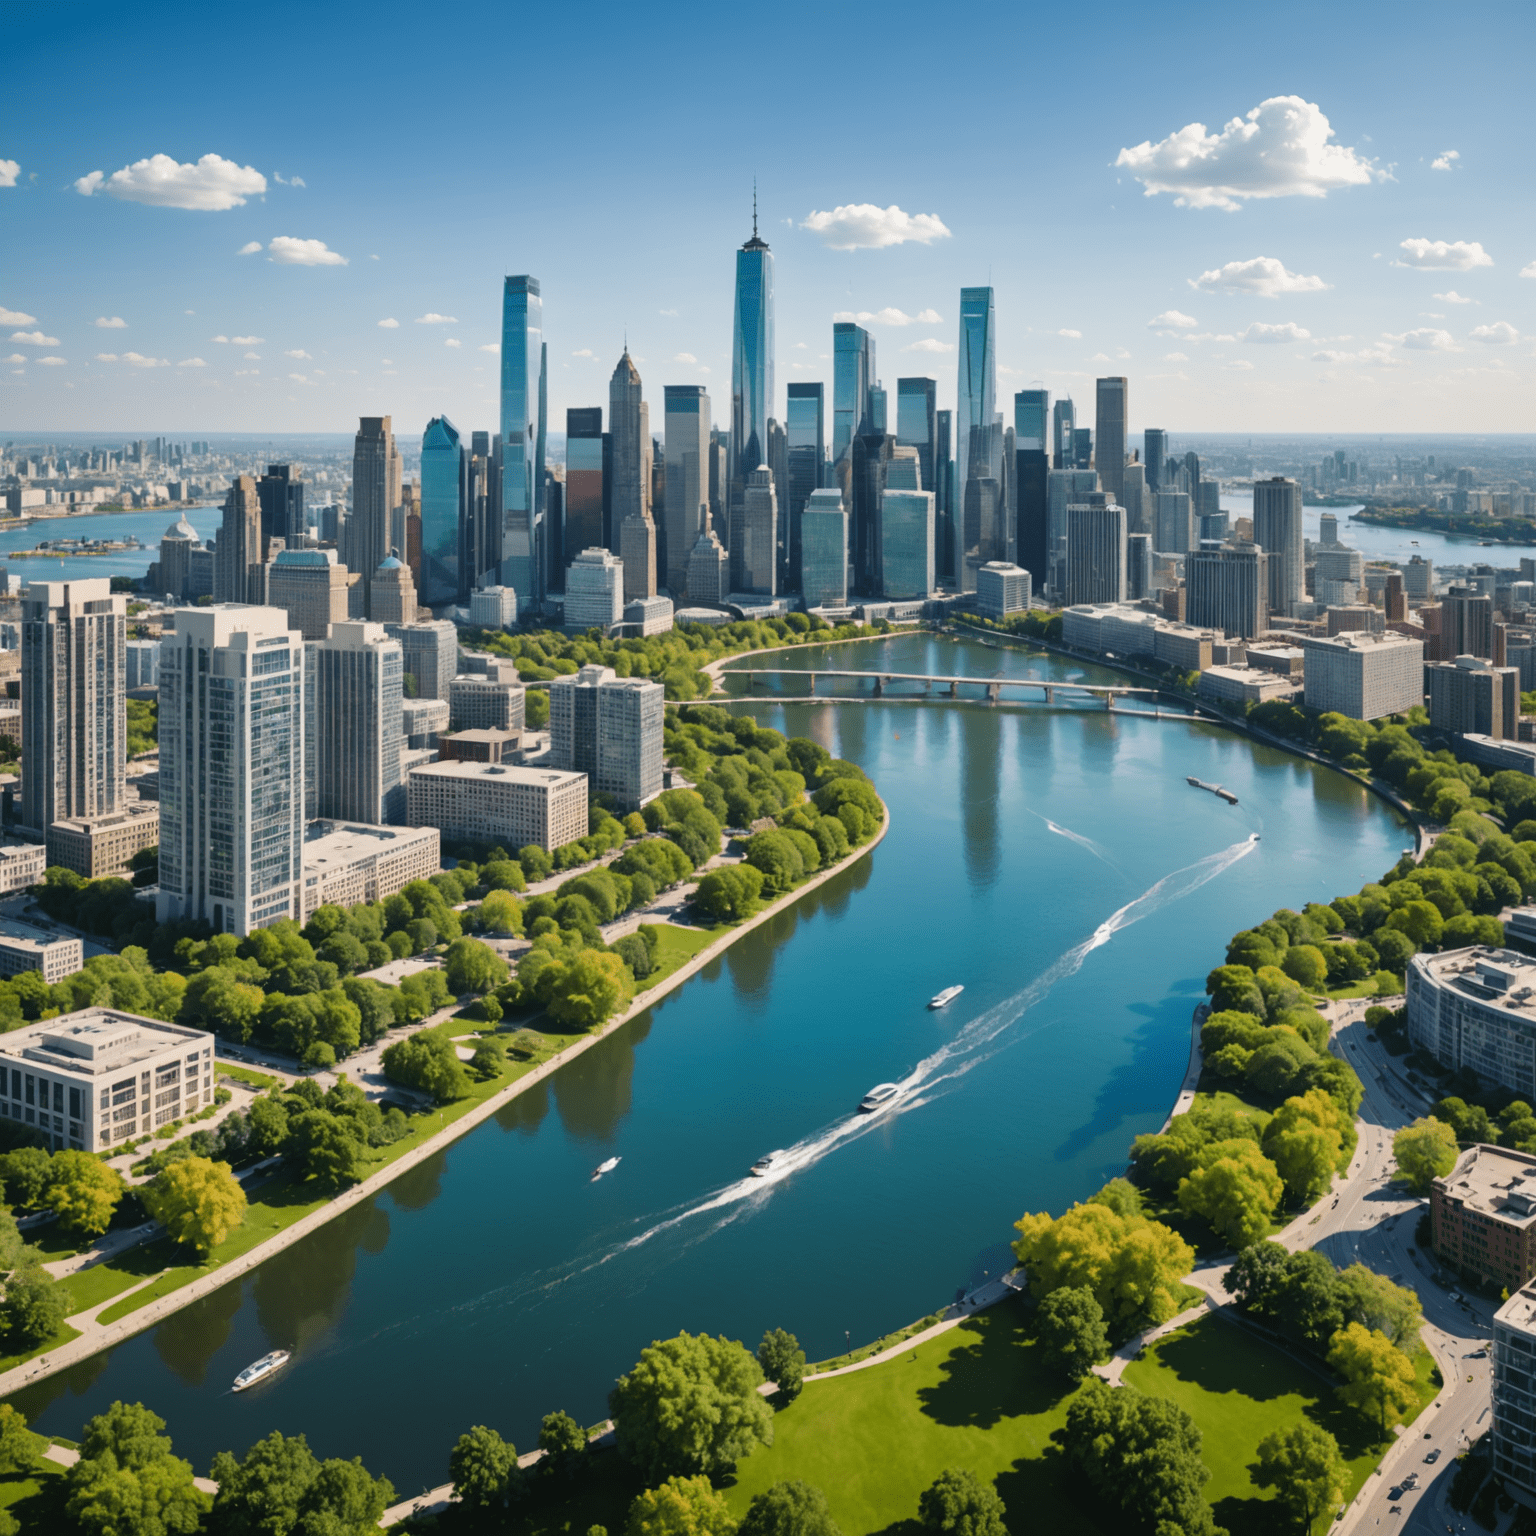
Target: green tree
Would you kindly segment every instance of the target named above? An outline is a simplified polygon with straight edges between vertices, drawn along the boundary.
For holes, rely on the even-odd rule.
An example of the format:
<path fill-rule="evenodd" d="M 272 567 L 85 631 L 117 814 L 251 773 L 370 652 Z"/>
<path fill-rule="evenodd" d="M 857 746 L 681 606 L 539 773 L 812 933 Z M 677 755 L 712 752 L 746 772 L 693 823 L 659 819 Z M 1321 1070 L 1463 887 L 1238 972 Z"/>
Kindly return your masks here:
<path fill-rule="evenodd" d="M 4 1292 L 0 1299 L 0 1330 L 8 1339 L 25 1346 L 35 1346 L 53 1337 L 60 1329 L 69 1310 L 68 1294 L 46 1271 L 34 1264 L 12 1273 L 4 1282 Z"/>
<path fill-rule="evenodd" d="M 1313 944 L 1297 944 L 1290 947 L 1281 961 L 1281 970 L 1307 991 L 1316 992 L 1322 990 L 1327 980 L 1327 965 L 1323 951 Z"/>
<path fill-rule="evenodd" d="M 1384 1334 L 1354 1321 L 1333 1335 L 1327 1361 L 1345 1380 L 1337 1390 L 1340 1399 L 1358 1410 L 1377 1418 L 1384 1435 L 1390 1425 L 1404 1420 L 1417 1405 L 1416 1375 L 1412 1361 Z"/>
<path fill-rule="evenodd" d="M 1251 1142 L 1245 1140 L 1213 1144 L 1224 1153 L 1194 1171 L 1178 1185 L 1178 1199 L 1181 1210 L 1203 1217 L 1236 1248 L 1241 1249 L 1265 1236 L 1284 1187 L 1274 1164 Z"/>
<path fill-rule="evenodd" d="M 0 1176 L 3 1180 L 6 1199 L 14 1207 L 25 1210 L 38 1208 L 45 1200 L 51 1173 L 51 1160 L 47 1152 L 37 1147 L 21 1147 L 0 1157 Z"/>
<path fill-rule="evenodd" d="M 283 1150 L 289 1133 L 289 1114 L 284 1104 L 278 1098 L 262 1097 L 253 1102 L 248 1113 L 251 1126 L 252 1150 L 261 1156 L 272 1156 Z"/>
<path fill-rule="evenodd" d="M 1256 1487 L 1275 1489 L 1276 1501 L 1294 1517 L 1299 1531 L 1309 1532 L 1320 1518 L 1334 1516 L 1345 1499 L 1349 1484 L 1348 1469 L 1332 1434 L 1304 1420 L 1288 1428 L 1275 1431 L 1261 1441 L 1257 1449 L 1257 1469 L 1252 1476 Z"/>
<path fill-rule="evenodd" d="M 703 1476 L 674 1476 L 654 1488 L 640 1493 L 631 1503 L 626 1520 L 624 1536 L 735 1536 L 737 1525 L 722 1497 L 712 1489 L 709 1479 Z"/>
<path fill-rule="evenodd" d="M 738 1529 L 740 1536 L 841 1536 L 840 1529 L 833 1518 L 822 1490 L 797 1480 L 776 1483 L 752 1499 Z"/>
<path fill-rule="evenodd" d="M 735 865 L 710 871 L 700 880 L 693 901 L 714 922 L 739 922 L 754 914 L 760 907 L 763 888 L 763 875 L 751 865 Z"/>
<path fill-rule="evenodd" d="M 541 1469 L 549 1474 L 568 1478 L 576 1473 L 588 1448 L 588 1434 L 572 1416 L 563 1411 L 555 1411 L 543 1417 L 538 1440 L 538 1448 L 545 1453 Z"/>
<path fill-rule="evenodd" d="M 518 1467 L 516 1447 L 505 1440 L 495 1431 L 484 1426 L 475 1426 L 459 1437 L 450 1454 L 450 1475 L 458 1498 L 470 1509 L 485 1510 L 503 1508 L 519 1490 L 521 1475 Z"/>
<path fill-rule="evenodd" d="M 1092 1366 L 1108 1354 L 1109 1338 L 1103 1311 L 1091 1289 L 1083 1287 L 1062 1287 L 1046 1296 L 1039 1306 L 1036 1316 L 1036 1336 L 1049 1366 L 1073 1380 L 1081 1379 Z"/>
<path fill-rule="evenodd" d="M 1304 1121 L 1271 1133 L 1267 1130 L 1263 1146 L 1283 1181 L 1286 1194 L 1295 1205 L 1309 1205 L 1324 1194 L 1330 1186 L 1336 1166 L 1336 1140 L 1318 1125 Z"/>
<path fill-rule="evenodd" d="M 1274 1030 L 1270 1037 L 1255 1053 L 1245 1070 L 1245 1080 L 1256 1092 L 1274 1098 L 1289 1096 L 1303 1085 L 1305 1072 L 1316 1059 L 1316 1054 L 1304 1040 L 1285 1031 Z"/>
<path fill-rule="evenodd" d="M 799 1396 L 802 1390 L 806 1355 L 793 1334 L 781 1329 L 775 1329 L 765 1333 L 757 1352 L 757 1359 L 766 1380 L 777 1384 L 779 1399 L 786 1404 Z"/>
<path fill-rule="evenodd" d="M 1384 926 L 1389 931 L 1400 931 L 1419 950 L 1437 948 L 1443 935 L 1444 921 L 1436 906 L 1427 901 L 1409 901 L 1406 905 L 1391 913 Z"/>
<path fill-rule="evenodd" d="M 1423 1321 L 1418 1295 L 1412 1288 L 1397 1285 L 1387 1276 L 1376 1273 L 1357 1261 L 1339 1272 L 1336 1282 L 1337 1292 L 1346 1320 L 1360 1323 L 1368 1329 L 1382 1332 L 1397 1347 L 1410 1349 L 1416 1347 Z"/>
<path fill-rule="evenodd" d="M 58 1213 L 61 1224 L 70 1231 L 87 1236 L 97 1236 L 106 1230 L 127 1187 L 120 1174 L 90 1154 L 80 1150 L 63 1150 L 54 1154 L 51 1163 L 47 1199 Z"/>
<path fill-rule="evenodd" d="M 1399 1129 L 1394 1135 L 1394 1154 L 1398 1168 L 1416 1193 L 1424 1193 L 1435 1179 L 1446 1176 L 1455 1165 L 1458 1154 L 1455 1130 L 1441 1119 L 1421 1117 L 1408 1126 Z"/>
<path fill-rule="evenodd" d="M 291 1117 L 285 1151 L 297 1158 L 304 1176 L 337 1187 L 360 1179 L 363 1147 L 352 1126 L 352 1122 L 322 1109 L 312 1109 Z"/>
<path fill-rule="evenodd" d="M 182 1158 L 166 1167 L 140 1196 L 152 1216 L 163 1223 L 174 1241 L 187 1244 L 205 1256 L 243 1223 L 248 1203 L 243 1189 L 226 1164 L 195 1155 Z"/>
<path fill-rule="evenodd" d="M 242 1461 L 226 1450 L 215 1455 L 209 1476 L 220 1485 L 214 1504 L 213 1527 L 222 1536 L 285 1536 L 296 1528 L 307 1492 L 321 1465 L 310 1449 L 304 1435 L 289 1437 L 275 1430 L 250 1448 Z"/>
<path fill-rule="evenodd" d="M 41 1441 L 28 1428 L 25 1416 L 12 1404 L 0 1404 L 0 1474 L 16 1475 L 28 1473 L 41 1460 Z"/>
<path fill-rule="evenodd" d="M 483 942 L 470 938 L 459 938 L 450 945 L 445 960 L 446 981 L 450 991 L 459 997 L 470 993 L 480 995 L 489 992 L 507 980 L 508 967 L 498 954 Z"/>
<path fill-rule="evenodd" d="M 619 955 L 587 949 L 576 956 L 556 982 L 548 1004 L 548 1012 L 557 1022 L 572 1030 L 586 1030 L 603 1022 L 633 997 L 634 981 Z"/>
<path fill-rule="evenodd" d="M 772 1410 L 757 1390 L 764 1378 L 757 1362 L 740 1343 L 683 1333 L 672 1339 L 651 1344 L 628 1373 L 620 1377 L 610 1396 L 610 1413 L 616 1422 L 619 1451 L 649 1477 L 701 1474 L 712 1477 L 727 1472 L 758 1443 L 770 1445 L 773 1439 Z"/>
<path fill-rule="evenodd" d="M 140 1404 L 125 1405 L 119 1401 L 85 1424 L 79 1461 L 65 1473 L 66 1510 L 84 1536 L 189 1536 L 198 1530 L 211 1502 L 208 1495 L 195 1488 L 190 1463 L 173 1455 L 170 1439 L 160 1434 L 165 1422 Z"/>
<path fill-rule="evenodd" d="M 390 1079 L 429 1093 L 440 1104 L 465 1096 L 470 1091 L 470 1082 L 451 1042 L 445 1035 L 434 1029 L 419 1032 L 386 1047 L 381 1057 L 384 1072 Z"/>
<path fill-rule="evenodd" d="M 951 1468 L 946 1470 L 920 1495 L 918 1517 L 924 1530 L 936 1536 L 1007 1536 L 1006 1509 L 994 1487 L 969 1470 Z"/>

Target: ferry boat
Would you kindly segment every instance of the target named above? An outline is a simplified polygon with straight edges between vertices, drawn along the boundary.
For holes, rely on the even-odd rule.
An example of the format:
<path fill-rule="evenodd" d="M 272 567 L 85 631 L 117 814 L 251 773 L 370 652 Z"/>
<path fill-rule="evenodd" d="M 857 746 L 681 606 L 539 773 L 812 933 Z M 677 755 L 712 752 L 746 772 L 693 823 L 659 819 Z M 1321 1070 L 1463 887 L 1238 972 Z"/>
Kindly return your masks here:
<path fill-rule="evenodd" d="M 232 1390 L 236 1392 L 244 1391 L 273 1374 L 287 1364 L 291 1357 L 290 1352 L 279 1349 L 264 1356 L 246 1368 L 235 1378 Z"/>
<path fill-rule="evenodd" d="M 751 1167 L 749 1171 L 752 1176 L 759 1177 L 765 1177 L 776 1170 L 784 1163 L 786 1153 L 782 1150 L 776 1150 L 758 1159 Z"/>
<path fill-rule="evenodd" d="M 931 1009 L 940 1009 L 946 1006 L 962 993 L 964 989 L 964 985 L 954 985 L 943 990 L 932 998 L 927 1006 Z"/>
<path fill-rule="evenodd" d="M 597 1167 L 592 1175 L 591 1182 L 596 1182 L 605 1174 L 610 1173 L 615 1170 L 621 1161 L 620 1157 L 616 1156 L 606 1160 Z"/>
<path fill-rule="evenodd" d="M 1186 777 L 1186 782 L 1190 785 L 1211 793 L 1233 805 L 1237 805 L 1239 801 L 1236 795 L 1221 786 L 1204 782 L 1191 775 Z"/>
<path fill-rule="evenodd" d="M 902 1094 L 902 1090 L 899 1084 L 891 1083 L 882 1083 L 871 1089 L 859 1103 L 858 1108 L 859 1113 L 872 1113 L 887 1106 Z"/>

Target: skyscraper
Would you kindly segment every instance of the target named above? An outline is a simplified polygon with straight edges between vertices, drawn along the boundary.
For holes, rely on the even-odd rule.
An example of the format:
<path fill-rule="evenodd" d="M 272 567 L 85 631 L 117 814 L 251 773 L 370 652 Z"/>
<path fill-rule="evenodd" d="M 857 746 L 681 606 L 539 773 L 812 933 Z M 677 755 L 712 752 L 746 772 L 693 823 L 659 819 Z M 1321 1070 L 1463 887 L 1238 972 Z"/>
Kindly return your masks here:
<path fill-rule="evenodd" d="M 365 584 L 390 551 L 390 529 L 402 497 L 402 463 L 393 437 L 391 417 L 361 418 L 354 446 L 352 508 L 346 522 L 345 561 L 350 571 L 361 572 Z M 227 596 L 215 600 L 229 601 L 238 600 Z"/>
<path fill-rule="evenodd" d="M 216 931 L 243 935 L 283 918 L 302 919 L 302 849 L 304 822 L 303 640 L 281 611 L 263 607 L 216 606 L 178 612 L 176 630 L 162 641 L 161 670 L 159 891 L 156 918 L 161 922 L 207 920 Z"/>
<path fill-rule="evenodd" d="M 843 607 L 847 598 L 848 520 L 840 490 L 831 487 L 815 491 L 808 499 L 802 514 L 802 594 L 806 608 Z"/>
<path fill-rule="evenodd" d="M 984 467 L 973 470 L 971 462 L 979 444 L 978 431 L 990 433 L 995 417 L 996 378 L 994 293 L 991 287 L 962 288 L 960 299 L 958 373 L 958 406 L 955 424 L 956 438 L 955 448 L 959 494 L 964 498 L 966 481 L 975 473 L 999 479 L 999 464 L 989 457 Z"/>
<path fill-rule="evenodd" d="M 1304 547 L 1301 490 L 1295 481 L 1279 476 L 1255 481 L 1253 487 L 1254 541 L 1268 554 L 1269 608 L 1271 617 L 1294 617 L 1296 605 L 1305 600 Z"/>
<path fill-rule="evenodd" d="M 1029 572 L 1033 591 L 1040 592 L 1048 585 L 1050 544 L 1048 484 L 1050 472 L 1043 436 L 1032 446 L 1015 447 L 1017 515 L 1015 525 L 1015 561 Z M 1016 443 L 1035 441 L 1017 433 Z"/>
<path fill-rule="evenodd" d="M 623 569 L 623 595 L 625 602 L 654 597 L 657 593 L 656 524 L 648 511 L 626 517 L 619 530 L 619 552 Z"/>
<path fill-rule="evenodd" d="M 261 603 L 265 546 L 261 534 L 261 509 L 255 480 L 250 475 L 240 475 L 233 480 L 226 495 L 220 531 L 215 545 L 215 602 L 238 603 Z"/>
<path fill-rule="evenodd" d="M 932 492 L 914 488 L 893 489 L 888 487 L 882 494 L 880 513 L 881 595 L 890 600 L 911 600 L 931 597 L 935 588 L 935 523 Z"/>
<path fill-rule="evenodd" d="M 1049 391 L 1041 387 L 1016 392 L 1014 396 L 1014 427 L 1016 438 L 1015 451 L 1034 450 L 1049 453 L 1050 411 Z"/>
<path fill-rule="evenodd" d="M 293 474 L 291 466 L 286 464 L 269 464 L 265 473 L 256 483 L 261 512 L 261 536 L 259 548 L 264 555 L 272 538 L 284 539 L 288 548 L 297 548 L 306 530 L 303 481 Z"/>
<path fill-rule="evenodd" d="M 494 474 L 492 434 L 487 431 L 474 431 L 471 440 L 471 448 L 466 467 L 465 516 L 460 557 L 462 573 L 461 598 L 474 588 L 498 584 L 500 552 L 499 520 L 493 515 L 498 492 L 493 480 Z"/>
<path fill-rule="evenodd" d="M 626 519 L 649 512 L 649 492 L 647 464 L 650 442 L 641 378 L 626 348 L 611 377 L 609 390 L 610 480 L 608 491 L 609 524 L 607 544 L 617 553 L 620 532 Z"/>
<path fill-rule="evenodd" d="M 1144 434 L 1144 444 L 1143 457 L 1146 468 L 1146 481 L 1149 491 L 1153 493 L 1163 488 L 1162 483 L 1165 464 L 1168 458 L 1168 433 L 1162 429 L 1145 429 Z"/>
<path fill-rule="evenodd" d="M 1186 621 L 1192 625 L 1220 629 L 1230 637 L 1252 639 L 1268 631 L 1268 563 L 1271 557 L 1250 541 L 1243 541 L 1235 547 L 1192 551 L 1185 563 Z"/>
<path fill-rule="evenodd" d="M 185 601 L 189 595 L 191 557 L 193 550 L 202 547 L 196 531 L 182 514 L 167 530 L 160 543 L 159 552 L 157 590 L 169 595 L 177 602 Z"/>
<path fill-rule="evenodd" d="M 608 544 L 604 512 L 607 499 L 605 481 L 608 440 L 603 432 L 601 407 L 567 409 L 566 485 L 563 538 L 566 549 L 574 553 L 591 548 L 606 548 Z"/>
<path fill-rule="evenodd" d="M 832 463 L 839 464 L 851 453 L 853 439 L 867 428 L 870 390 L 875 382 L 876 355 L 875 342 L 870 333 L 852 322 L 836 322 L 833 326 L 834 362 Z"/>
<path fill-rule="evenodd" d="M 955 541 L 953 527 L 954 483 L 953 438 L 953 411 L 939 409 L 936 413 L 935 450 L 936 539 L 936 575 L 939 582 L 952 582 Z"/>
<path fill-rule="evenodd" d="M 897 379 L 897 408 L 896 439 L 898 445 L 915 447 L 920 468 L 921 487 L 924 491 L 935 492 L 936 426 L 936 406 L 937 384 L 934 379 L 923 377 L 909 377 Z"/>
<path fill-rule="evenodd" d="M 431 419 L 423 435 L 421 453 L 421 566 L 420 601 L 429 608 L 467 599 L 470 583 L 461 574 L 461 553 L 467 520 L 468 460 L 458 431 L 445 415 Z"/>
<path fill-rule="evenodd" d="M 666 495 L 664 514 L 664 558 L 665 580 L 674 597 L 680 597 L 685 590 L 690 557 L 704 527 L 709 499 L 709 459 L 711 443 L 711 413 L 709 397 L 701 385 L 673 385 L 664 387 L 664 440 Z"/>
<path fill-rule="evenodd" d="M 1153 532 L 1155 549 L 1162 553 L 1186 553 L 1199 546 L 1195 536 L 1191 500 L 1186 492 L 1164 489 L 1156 494 Z"/>
<path fill-rule="evenodd" d="M 732 415 L 728 470 L 731 502 L 738 500 L 749 474 L 766 461 L 768 417 L 772 414 L 774 397 L 774 270 L 770 249 L 757 233 L 756 197 L 754 192 L 753 236 L 736 253 L 735 294 L 732 357 Z"/>
<path fill-rule="evenodd" d="M 500 446 L 501 452 L 501 581 L 517 590 L 520 612 L 537 605 L 543 594 L 543 572 L 540 567 L 541 538 L 538 517 L 542 487 L 535 476 L 544 459 L 544 444 L 539 428 L 544 361 L 540 283 L 529 275 L 505 277 L 501 350 Z M 377 559 L 356 569 L 376 569 Z"/>
<path fill-rule="evenodd" d="M 777 531 L 778 509 L 772 471 L 763 464 L 748 472 L 744 490 L 740 540 L 733 540 L 731 551 L 733 590 L 772 598 L 777 595 L 778 548 Z"/>
<path fill-rule="evenodd" d="M 800 592 L 802 577 L 802 542 L 801 519 L 807 501 L 812 492 L 821 488 L 825 471 L 824 388 L 822 383 L 791 383 L 787 387 L 787 415 L 786 428 L 788 471 L 787 486 L 781 499 L 780 511 L 786 527 L 789 556 L 787 590 Z"/>
<path fill-rule="evenodd" d="M 780 423 L 770 416 L 768 420 L 768 440 L 764 463 L 772 473 L 777 508 L 776 525 L 777 559 L 778 566 L 776 592 L 780 593 L 794 590 L 789 585 L 790 556 L 788 522 L 785 512 L 784 498 L 788 484 L 788 448 L 786 431 Z"/>
<path fill-rule="evenodd" d="M 1064 592 L 1066 584 L 1067 510 L 1069 505 L 1083 502 L 1097 490 L 1097 475 L 1091 470 L 1051 470 L 1047 477 L 1048 533 L 1048 558 L 1051 568 L 1050 584 L 1059 592 Z"/>
<path fill-rule="evenodd" d="M 1067 507 L 1067 564 L 1066 601 L 1069 606 L 1086 603 L 1117 603 L 1127 600 L 1127 537 L 1124 508 L 1110 502 L 1102 491 Z"/>
<path fill-rule="evenodd" d="M 1096 382 L 1096 416 L 1095 427 L 1096 459 L 1101 485 L 1106 495 L 1117 504 L 1121 502 L 1127 445 L 1128 400 L 1128 380 L 1122 376 L 1099 378 Z"/>
<path fill-rule="evenodd" d="M 372 825 L 403 825 L 406 814 L 406 786 L 402 766 L 403 654 L 399 642 L 389 637 L 380 622 L 343 622 L 332 625 L 329 638 L 306 646 L 306 697 L 312 704 L 306 736 L 312 743 L 312 778 L 306 814 L 311 818 L 360 821 Z"/>
<path fill-rule="evenodd" d="M 894 439 L 887 434 L 861 433 L 854 438 L 849 467 L 848 481 L 851 503 L 849 537 L 853 590 L 865 596 L 878 596 L 880 591 L 879 520 L 880 501 L 884 490 L 884 470 L 894 451 Z"/>
<path fill-rule="evenodd" d="M 1074 445 L 1075 411 L 1071 397 L 1064 397 L 1055 403 L 1052 414 L 1053 423 L 1052 468 L 1060 470 L 1076 468 Z"/>

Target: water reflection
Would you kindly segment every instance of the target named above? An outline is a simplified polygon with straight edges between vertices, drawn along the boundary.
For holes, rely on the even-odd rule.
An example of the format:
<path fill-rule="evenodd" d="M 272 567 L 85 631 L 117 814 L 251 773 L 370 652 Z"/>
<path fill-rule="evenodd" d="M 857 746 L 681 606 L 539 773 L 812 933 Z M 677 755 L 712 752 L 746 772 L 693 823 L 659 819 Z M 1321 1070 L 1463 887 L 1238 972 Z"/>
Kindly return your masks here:
<path fill-rule="evenodd" d="M 82 1397 L 88 1393 L 113 1360 L 116 1351 L 103 1351 L 66 1369 L 12 1394 L 9 1400 L 32 1423 L 52 1404 L 67 1396 Z"/>
<path fill-rule="evenodd" d="M 495 1123 L 504 1131 L 516 1131 L 526 1137 L 535 1134 L 548 1113 L 550 1106 L 549 1078 L 544 1078 L 525 1090 L 500 1108 L 494 1116 Z"/>
<path fill-rule="evenodd" d="M 635 1048 L 649 1036 L 652 1016 L 648 1011 L 562 1067 L 552 1078 L 556 1110 L 566 1131 L 571 1135 L 599 1142 L 609 1141 L 631 1108 Z"/>
<path fill-rule="evenodd" d="M 321 1226 L 303 1241 L 270 1258 L 253 1272 L 252 1293 L 260 1326 L 273 1345 L 299 1353 L 337 1326 L 347 1307 L 359 1248 L 377 1255 L 387 1244 L 391 1219 L 377 1200 L 366 1201 Z M 400 1185 L 420 1171 L 415 1168 L 389 1186 L 390 1194 L 398 1199 Z M 441 1154 L 420 1167 L 443 1163 Z"/>
<path fill-rule="evenodd" d="M 1002 716 L 995 710 L 979 708 L 968 711 L 968 728 L 961 738 L 961 815 L 964 857 L 971 884 L 978 888 L 992 885 L 998 877 L 1000 852 L 998 818 L 1002 747 Z"/>
<path fill-rule="evenodd" d="M 423 1209 L 437 1199 L 441 1191 L 441 1180 L 446 1164 L 446 1153 L 440 1152 L 407 1170 L 389 1184 L 388 1189 L 397 1206 L 405 1210 Z"/>
<path fill-rule="evenodd" d="M 205 1383 L 211 1358 L 229 1341 L 233 1322 L 243 1302 L 241 1283 L 230 1283 L 167 1318 L 153 1332 L 153 1345 L 161 1361 L 187 1385 L 196 1389 Z"/>

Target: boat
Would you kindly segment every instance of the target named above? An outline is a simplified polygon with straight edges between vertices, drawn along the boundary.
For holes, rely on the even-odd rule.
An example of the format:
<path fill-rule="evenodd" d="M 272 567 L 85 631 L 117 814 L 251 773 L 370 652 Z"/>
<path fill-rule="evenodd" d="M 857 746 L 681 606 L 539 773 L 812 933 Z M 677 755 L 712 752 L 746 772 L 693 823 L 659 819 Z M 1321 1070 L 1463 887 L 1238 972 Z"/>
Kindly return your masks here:
<path fill-rule="evenodd" d="M 858 1108 L 859 1113 L 872 1113 L 887 1106 L 902 1094 L 902 1087 L 897 1083 L 881 1083 L 871 1089 L 859 1103 Z"/>
<path fill-rule="evenodd" d="M 1190 774 L 1185 780 L 1188 784 L 1211 793 L 1233 805 L 1237 805 L 1239 801 L 1237 796 L 1232 792 L 1219 785 L 1207 783 Z"/>
<path fill-rule="evenodd" d="M 273 1374 L 287 1364 L 291 1357 L 290 1352 L 278 1349 L 264 1356 L 246 1368 L 235 1378 L 232 1389 L 235 1393 L 244 1391 Z"/>
<path fill-rule="evenodd" d="M 621 1161 L 621 1157 L 615 1156 L 604 1161 L 596 1168 L 590 1182 L 595 1182 L 605 1174 L 610 1173 L 615 1170 Z"/>
<path fill-rule="evenodd" d="M 940 1009 L 946 1006 L 962 993 L 964 989 L 964 985 L 954 985 L 943 990 L 932 998 L 927 1006 L 931 1010 Z"/>
<path fill-rule="evenodd" d="M 758 1159 L 749 1170 L 751 1175 L 757 1177 L 765 1177 L 779 1168 L 784 1162 L 786 1155 L 783 1150 L 776 1150 Z"/>

